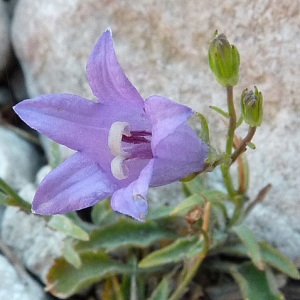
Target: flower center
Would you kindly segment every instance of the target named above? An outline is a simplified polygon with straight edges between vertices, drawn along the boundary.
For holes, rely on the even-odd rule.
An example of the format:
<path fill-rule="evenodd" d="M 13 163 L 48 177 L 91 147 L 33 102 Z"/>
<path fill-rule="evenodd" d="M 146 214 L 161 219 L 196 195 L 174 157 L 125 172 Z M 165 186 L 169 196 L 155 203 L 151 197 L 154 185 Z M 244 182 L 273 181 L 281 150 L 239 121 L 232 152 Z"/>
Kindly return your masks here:
<path fill-rule="evenodd" d="M 115 157 L 111 162 L 111 169 L 112 173 L 115 178 L 120 180 L 128 178 L 129 172 L 127 165 L 126 167 L 125 161 L 131 159 L 148 159 L 152 158 L 152 152 L 150 143 L 151 141 L 151 133 L 146 131 L 130 131 L 130 125 L 126 122 L 114 122 L 111 126 L 108 137 L 108 145 L 111 152 Z"/>

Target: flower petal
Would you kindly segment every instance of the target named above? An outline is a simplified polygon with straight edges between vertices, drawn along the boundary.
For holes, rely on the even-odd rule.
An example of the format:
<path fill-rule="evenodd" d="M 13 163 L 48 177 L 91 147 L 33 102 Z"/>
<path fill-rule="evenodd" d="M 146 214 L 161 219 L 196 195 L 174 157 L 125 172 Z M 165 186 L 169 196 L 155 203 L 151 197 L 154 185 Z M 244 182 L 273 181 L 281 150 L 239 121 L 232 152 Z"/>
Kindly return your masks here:
<path fill-rule="evenodd" d="M 41 183 L 34 197 L 32 208 L 34 212 L 45 215 L 60 214 L 85 208 L 93 205 L 97 202 L 109 196 L 114 192 L 115 188 L 114 184 L 109 181 L 106 175 L 96 162 L 92 161 L 86 156 L 79 152 L 77 152 L 58 167 L 49 173 Z"/>
<path fill-rule="evenodd" d="M 130 82 L 123 71 L 117 60 L 114 49 L 112 35 L 111 31 L 108 28 L 102 35 L 96 44 L 89 59 L 87 66 L 87 75 L 89 83 L 94 94 L 102 103 L 114 101 L 115 102 L 124 101 L 143 105 L 143 100 L 136 89 Z"/>
<path fill-rule="evenodd" d="M 153 175 L 151 181 L 150 186 L 159 186 L 171 183 L 184 177 L 194 172 L 202 171 L 204 166 L 204 162 L 208 155 L 208 147 L 203 141 L 198 138 L 194 130 L 188 124 L 182 124 L 172 133 L 167 136 L 156 145 L 153 171 Z"/>
<path fill-rule="evenodd" d="M 114 210 L 121 213 L 128 215 L 140 221 L 143 221 L 148 209 L 148 205 L 146 199 L 149 185 L 152 175 L 154 161 L 150 160 L 143 170 L 142 170 L 138 179 L 130 184 L 126 187 L 118 190 L 114 193 L 111 199 L 111 205 Z"/>
<path fill-rule="evenodd" d="M 176 128 L 187 120 L 194 112 L 191 108 L 177 103 L 165 97 L 159 96 L 151 96 L 145 100 L 145 111 L 149 118 L 152 125 L 152 150 L 155 156 L 155 147 L 159 142 L 170 134 L 173 133 Z"/>
<path fill-rule="evenodd" d="M 101 110 L 99 104 L 93 102 L 72 94 L 50 94 L 48 95 L 42 95 L 38 97 L 20 102 L 14 109 L 21 119 L 33 128 L 57 142 L 77 151 L 82 151 L 93 148 L 99 149 L 101 139 L 105 133 L 107 137 L 107 132 L 104 133 L 101 127 L 103 127 L 103 121 L 99 116 Z"/>

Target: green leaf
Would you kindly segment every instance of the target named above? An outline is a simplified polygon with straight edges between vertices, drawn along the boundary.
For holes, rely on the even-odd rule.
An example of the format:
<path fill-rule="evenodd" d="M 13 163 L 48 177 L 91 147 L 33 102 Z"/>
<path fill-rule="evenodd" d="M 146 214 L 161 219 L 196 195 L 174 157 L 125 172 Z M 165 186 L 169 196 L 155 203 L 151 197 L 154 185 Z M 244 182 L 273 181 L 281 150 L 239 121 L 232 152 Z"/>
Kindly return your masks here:
<path fill-rule="evenodd" d="M 50 156 L 50 163 L 49 163 L 52 169 L 56 168 L 56 167 L 62 163 L 62 158 L 60 149 L 59 144 L 53 141 L 51 141 Z"/>
<path fill-rule="evenodd" d="M 286 257 L 276 249 L 270 245 L 266 242 L 261 242 L 259 243 L 263 260 L 273 267 L 295 279 L 300 279 L 300 275 L 299 272 L 293 263 Z"/>
<path fill-rule="evenodd" d="M 74 266 L 74 267 L 78 269 L 79 268 L 83 265 L 82 264 L 79 254 L 74 248 L 73 241 L 71 240 L 65 240 L 64 242 L 64 246 L 62 252 L 63 257 L 65 258 L 67 262 Z"/>
<path fill-rule="evenodd" d="M 171 215 L 175 215 L 181 213 L 185 214 L 186 213 L 194 207 L 198 205 L 202 205 L 205 203 L 205 199 L 202 195 L 196 194 L 193 195 L 185 199 L 171 211 Z"/>
<path fill-rule="evenodd" d="M 197 117 L 200 119 L 201 123 L 201 128 L 200 139 L 202 139 L 205 143 L 209 145 L 210 141 L 209 134 L 209 127 L 206 118 L 200 113 L 196 112 Z"/>
<path fill-rule="evenodd" d="M 73 223 L 67 216 L 63 215 L 55 215 L 50 218 L 50 219 L 48 223 L 48 226 L 52 228 L 62 232 L 69 236 L 73 237 L 73 238 L 85 241 L 89 240 L 89 236 L 87 232 L 86 232 L 81 228 Z"/>
<path fill-rule="evenodd" d="M 212 109 L 223 116 L 223 117 L 228 118 L 229 118 L 229 114 L 230 113 L 226 112 L 220 108 L 216 106 L 210 106 L 211 110 Z"/>
<path fill-rule="evenodd" d="M 230 272 L 238 284 L 241 290 L 244 299 L 251 300 L 256 300 L 260 299 L 267 300 L 283 300 L 284 298 L 283 296 L 273 284 L 272 275 L 268 270 L 258 270 L 251 262 L 247 262 L 237 267 L 230 268 Z"/>
<path fill-rule="evenodd" d="M 184 193 L 187 197 L 200 192 L 200 191 L 204 190 L 204 180 L 202 176 L 198 176 L 191 180 L 186 182 L 182 182 L 182 188 Z"/>
<path fill-rule="evenodd" d="M 110 204 L 110 199 L 105 199 L 101 201 L 94 205 L 91 213 L 91 217 L 94 224 L 98 225 L 100 227 L 107 225 L 112 224 L 116 222 L 118 218 L 117 213 L 112 210 Z"/>
<path fill-rule="evenodd" d="M 154 209 L 150 209 L 147 215 L 147 220 L 153 220 L 151 221 L 164 219 L 166 218 L 170 218 L 170 215 L 173 208 L 169 206 L 162 206 Z"/>
<path fill-rule="evenodd" d="M 264 265 L 261 254 L 259 245 L 252 231 L 247 227 L 243 224 L 231 228 L 234 231 L 245 246 L 248 249 L 250 257 L 257 268 L 261 270 L 264 269 Z"/>
<path fill-rule="evenodd" d="M 12 188 L 0 177 L 0 204 L 12 206 L 16 206 L 26 212 L 31 212 L 31 204 L 26 201 L 19 196 L 14 190 L 13 188 Z M 4 193 L 1 192 L 2 190 Z"/>
<path fill-rule="evenodd" d="M 182 260 L 188 259 L 193 257 L 199 253 L 205 250 L 205 244 L 204 240 L 200 240 L 198 236 L 194 236 L 190 237 L 186 237 L 177 239 L 174 243 L 170 244 L 170 245 L 158 250 L 151 253 L 140 261 L 139 266 L 141 268 L 145 268 L 158 266 L 164 264 L 170 263 L 174 263 L 178 262 Z"/>
<path fill-rule="evenodd" d="M 143 223 L 139 222 L 126 218 L 120 218 L 117 223 L 100 228 L 93 231 L 90 235 L 90 240 L 87 242 L 79 242 L 75 248 L 79 251 L 105 249 L 106 251 L 110 251 L 119 247 L 124 246 L 128 247 L 129 246 L 145 247 L 150 245 L 154 242 L 158 240 L 165 239 L 172 239 L 177 237 L 177 235 L 170 231 L 163 228 L 157 224 L 153 222 L 149 221 Z"/>
<path fill-rule="evenodd" d="M 152 294 L 150 298 L 150 300 L 168 300 L 168 296 L 170 291 L 170 280 L 167 278 L 163 278 L 163 279 L 159 284 Z"/>
<path fill-rule="evenodd" d="M 171 213 L 173 215 L 181 213 L 185 213 L 192 209 L 194 207 L 198 205 L 202 205 L 206 202 L 204 201 L 213 202 L 218 202 L 226 200 L 228 196 L 224 193 L 217 190 L 202 190 L 201 193 L 194 194 L 182 201 L 179 205 L 175 207 Z"/>
<path fill-rule="evenodd" d="M 63 258 L 59 258 L 54 261 L 54 264 L 49 271 L 46 277 L 47 285 L 45 289 L 57 297 L 64 299 L 78 292 L 82 289 L 107 277 L 109 277 L 115 274 L 126 273 L 130 273 L 132 268 L 119 262 L 115 261 L 103 252 L 87 252 L 79 254 L 82 262 L 82 267 L 78 269 L 71 265 Z"/>

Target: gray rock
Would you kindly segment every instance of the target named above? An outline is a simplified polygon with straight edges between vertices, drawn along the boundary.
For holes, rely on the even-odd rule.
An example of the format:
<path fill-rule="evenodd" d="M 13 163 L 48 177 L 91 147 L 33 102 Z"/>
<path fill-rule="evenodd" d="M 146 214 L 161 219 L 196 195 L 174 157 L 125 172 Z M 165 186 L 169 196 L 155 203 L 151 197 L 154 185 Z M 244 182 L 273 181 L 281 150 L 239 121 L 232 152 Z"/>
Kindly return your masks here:
<path fill-rule="evenodd" d="M 0 79 L 4 79 L 6 75 L 7 67 L 9 66 L 11 57 L 10 49 L 9 29 L 10 31 L 9 25 L 9 21 L 8 14 L 6 8 L 6 7 L 3 1 L 0 1 Z"/>
<path fill-rule="evenodd" d="M 14 267 L 11 264 L 4 256 L 0 255 L 0 271 L 1 275 L 0 288 L 0 299 L 5 300 L 33 300 L 31 299 L 38 300 L 44 300 L 48 299 L 42 288 L 24 271 L 18 273 Z"/>
<path fill-rule="evenodd" d="M 31 214 L 27 214 L 14 207 L 8 207 L 5 211 L 3 216 L 1 232 L 1 237 L 4 243 L 13 249 L 16 254 L 30 271 L 45 282 L 45 276 L 52 265 L 54 259 L 62 255 L 63 240 L 66 236 L 60 232 L 52 230 L 47 226 L 45 218 L 41 216 Z M 20 196 L 29 202 L 31 202 L 36 191 L 36 186 L 32 184 L 27 184 L 20 192 Z"/>
<path fill-rule="evenodd" d="M 27 183 L 33 181 L 36 173 L 41 162 L 41 157 L 32 145 L 17 135 L 13 132 L 1 126 L 0 127 L 0 177 L 17 190 L 21 188 Z"/>
<path fill-rule="evenodd" d="M 209 105 L 216 105 L 222 108 L 226 108 L 225 91 L 215 81 L 207 63 L 207 53 L 208 43 L 215 29 L 226 33 L 231 41 L 238 46 L 242 59 L 240 84 L 235 88 L 235 99 L 238 104 L 242 90 L 255 84 L 263 91 L 265 100 L 265 120 L 254 139 L 258 149 L 248 153 L 251 164 L 251 180 L 249 194 L 252 200 L 259 190 L 269 183 L 273 183 L 273 188 L 267 196 L 265 202 L 257 207 L 248 222 L 257 233 L 264 233 L 259 236 L 274 244 L 295 261 L 300 258 L 299 252 L 289 243 L 281 243 L 277 232 L 281 232 L 280 222 L 290 221 L 286 224 L 290 241 L 299 241 L 300 224 L 297 220 L 299 216 L 299 172 L 297 168 L 300 145 L 300 139 L 296 137 L 298 131 L 300 103 L 298 98 L 300 63 L 300 49 L 297 43 L 300 23 L 298 1 L 286 3 L 279 0 L 267 1 L 246 2 L 227 0 L 220 2 L 209 3 L 204 1 L 177 1 L 170 6 L 169 1 L 143 0 L 137 2 L 126 0 L 121 2 L 92 0 L 86 1 L 73 0 L 61 1 L 20 0 L 16 9 L 12 32 L 14 48 L 21 62 L 30 96 L 35 96 L 42 93 L 69 92 L 91 97 L 85 74 L 85 66 L 93 45 L 102 32 L 109 26 L 113 29 L 116 53 L 127 75 L 145 98 L 152 94 L 161 94 L 192 107 L 206 115 L 211 126 L 212 141 L 214 146 L 223 149 L 226 131 L 220 117 L 209 109 Z M 269 226 L 256 221 L 264 216 Z M 243 127 L 238 132 L 242 137 L 247 129 Z M 160 198 L 167 197 L 164 193 Z"/>

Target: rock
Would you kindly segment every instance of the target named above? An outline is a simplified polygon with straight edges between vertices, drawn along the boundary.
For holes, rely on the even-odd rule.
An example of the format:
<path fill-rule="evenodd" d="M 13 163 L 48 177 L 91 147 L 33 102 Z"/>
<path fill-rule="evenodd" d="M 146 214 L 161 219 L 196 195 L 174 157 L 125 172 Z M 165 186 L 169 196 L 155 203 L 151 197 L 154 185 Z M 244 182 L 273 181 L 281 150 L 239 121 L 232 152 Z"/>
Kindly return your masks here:
<path fill-rule="evenodd" d="M 300 224 L 298 220 L 300 207 L 299 201 L 300 185 L 296 159 L 299 155 L 300 139 L 295 138 L 299 127 L 299 112 L 300 108 L 297 91 L 299 86 L 300 50 L 297 44 L 300 21 L 297 1 L 287 4 L 279 0 L 267 1 L 245 2 L 228 0 L 213 3 L 194 1 L 177 1 L 170 6 L 169 1 L 142 0 L 137 2 L 126 0 L 120 2 L 89 0 L 84 2 L 77 0 L 54 0 L 50 2 L 37 0 L 19 0 L 15 13 L 12 30 L 13 44 L 24 71 L 29 94 L 32 97 L 42 93 L 67 92 L 79 94 L 85 97 L 92 97 L 86 80 L 85 66 L 95 41 L 109 25 L 113 30 L 116 52 L 120 62 L 129 78 L 145 98 L 152 94 L 161 94 L 192 107 L 207 116 L 211 129 L 212 142 L 215 147 L 224 149 L 224 124 L 216 113 L 209 109 L 210 104 L 226 108 L 225 90 L 217 84 L 207 64 L 207 53 L 208 43 L 215 29 L 226 33 L 232 43 L 237 45 L 241 55 L 241 81 L 235 89 L 235 102 L 239 103 L 239 96 L 244 88 L 256 85 L 263 92 L 265 100 L 265 120 L 254 139 L 258 150 L 248 152 L 251 168 L 250 198 L 254 199 L 259 190 L 269 183 L 274 184 L 264 203 L 257 207 L 248 221 L 256 233 L 273 244 L 295 261 L 300 258 L 299 252 L 289 243 L 283 243 L 277 232 L 283 232 L 280 223 L 286 224 L 290 241 L 299 241 Z M 243 136 L 246 128 L 244 127 L 237 132 Z M 263 218 L 267 225 L 256 220 Z"/>
<path fill-rule="evenodd" d="M 9 19 L 6 7 L 3 1 L 0 1 L 0 79 L 5 79 L 6 75 L 7 68 L 10 62 L 11 55 L 10 50 L 11 50 L 10 46 L 9 29 L 10 31 L 9 24 Z"/>
<path fill-rule="evenodd" d="M 2 218 L 1 237 L 5 244 L 12 248 L 28 269 L 42 280 L 45 282 L 45 277 L 55 258 L 59 257 L 62 253 L 63 241 L 65 237 L 63 233 L 50 229 L 47 225 L 45 218 L 41 216 L 31 214 L 27 214 L 14 207 L 7 207 Z M 36 185 L 28 183 L 19 193 L 22 198 L 31 203 L 36 191 Z M 50 170 L 44 167 L 43 167 L 41 173 L 45 174 Z M 39 175 L 39 180 L 41 180 L 43 176 Z"/>
<path fill-rule="evenodd" d="M 5 300 L 33 300 L 31 299 L 38 300 L 43 300 L 50 299 L 46 295 L 43 290 L 25 271 L 17 273 L 15 269 L 10 263 L 4 256 L 0 255 L 0 270 L 1 274 L 0 289 L 0 299 Z"/>
<path fill-rule="evenodd" d="M 0 177 L 3 179 L 15 189 L 18 190 L 23 187 L 23 185 L 34 180 L 36 173 L 41 162 L 41 158 L 39 154 L 33 146 L 13 132 L 5 128 L 0 126 Z"/>

